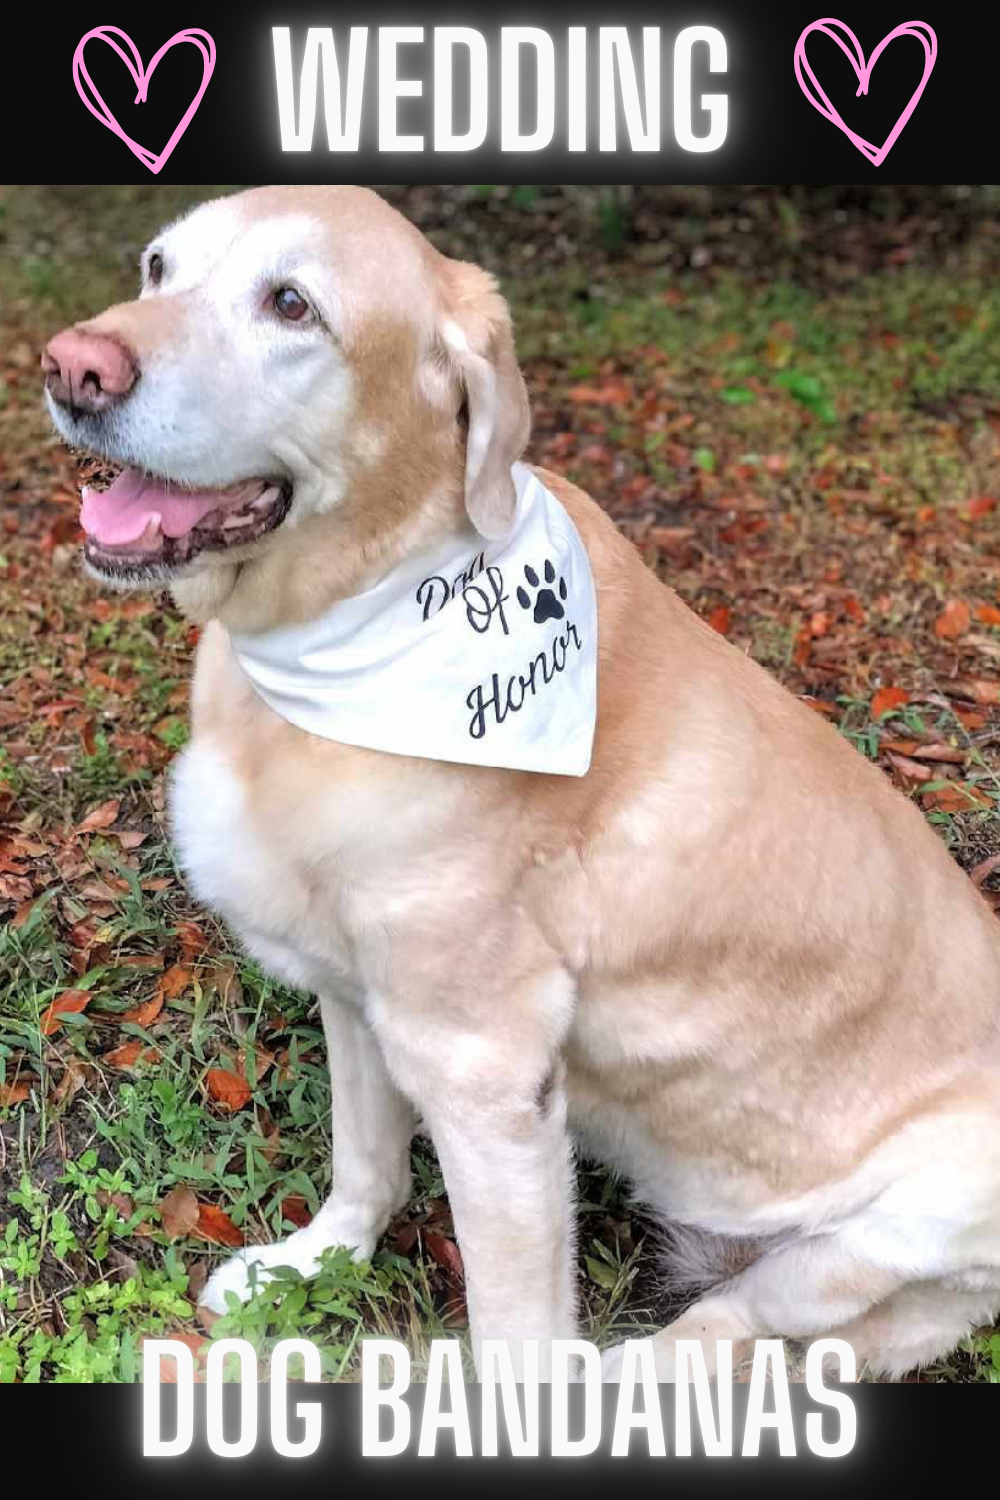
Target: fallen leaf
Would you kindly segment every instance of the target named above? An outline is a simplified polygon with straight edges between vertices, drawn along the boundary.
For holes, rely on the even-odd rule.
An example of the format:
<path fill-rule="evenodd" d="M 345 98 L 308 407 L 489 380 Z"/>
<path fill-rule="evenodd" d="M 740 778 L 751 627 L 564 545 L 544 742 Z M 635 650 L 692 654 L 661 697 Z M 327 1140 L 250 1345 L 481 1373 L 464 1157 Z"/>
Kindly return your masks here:
<path fill-rule="evenodd" d="M 571 388 L 567 391 L 568 399 L 579 404 L 617 405 L 625 403 L 630 399 L 631 393 L 628 387 L 620 382 L 609 381 L 599 387 L 582 385 Z"/>
<path fill-rule="evenodd" d="M 98 1203 L 103 1207 L 113 1206 L 121 1219 L 127 1220 L 131 1217 L 135 1210 L 134 1200 L 128 1195 L 120 1192 L 112 1192 L 106 1189 L 98 1189 L 95 1195 Z"/>
<path fill-rule="evenodd" d="M 9 925 L 12 931 L 19 930 L 27 921 L 41 897 L 26 900 L 19 906 Z"/>
<path fill-rule="evenodd" d="M 83 885 L 76 893 L 81 900 L 89 904 L 100 903 L 116 903 L 124 892 L 114 888 L 105 880 L 92 880 Z M 129 890 L 126 882 L 125 883 L 125 893 Z"/>
<path fill-rule="evenodd" d="M 986 679 L 955 678 L 948 685 L 949 692 L 984 706 L 1000 706 L 1000 682 Z"/>
<path fill-rule="evenodd" d="M 176 933 L 180 945 L 187 953 L 192 954 L 204 951 L 208 946 L 208 939 L 200 927 L 195 922 L 185 921 L 177 924 Z"/>
<path fill-rule="evenodd" d="M 312 1221 L 312 1214 L 303 1195 L 293 1194 L 284 1198 L 281 1205 L 282 1217 L 297 1227 L 305 1227 Z"/>
<path fill-rule="evenodd" d="M 82 834 L 106 829 L 117 820 L 120 809 L 120 799 L 112 798 L 92 810 L 77 827 L 76 834 Z"/>
<path fill-rule="evenodd" d="M 123 1022 L 132 1022 L 147 1028 L 163 1009 L 164 997 L 160 989 L 147 1001 L 121 1014 L 119 1020 Z"/>
<path fill-rule="evenodd" d="M 222 1068 L 212 1068 L 205 1074 L 205 1082 L 209 1095 L 224 1111 L 232 1113 L 244 1108 L 252 1099 L 252 1092 L 244 1077 Z"/>
<path fill-rule="evenodd" d="M 70 1058 L 66 1064 L 63 1074 L 52 1093 L 52 1103 L 57 1106 L 70 1102 L 86 1083 L 89 1075 L 93 1072 L 92 1067 L 75 1058 Z"/>
<path fill-rule="evenodd" d="M 20 876 L 6 873 L 0 873 L 0 899 L 18 903 L 19 907 L 29 900 L 34 892 L 31 881 Z"/>
<path fill-rule="evenodd" d="M 968 757 L 966 752 L 960 748 L 941 743 L 933 743 L 918 746 L 913 753 L 918 759 L 934 761 L 940 763 L 964 764 Z"/>
<path fill-rule="evenodd" d="M 208 1241 L 236 1248 L 244 1245 L 244 1236 L 226 1213 L 215 1205 L 199 1202 L 198 1207 L 197 1234 Z"/>
<path fill-rule="evenodd" d="M 967 509 L 969 519 L 978 519 L 992 512 L 996 506 L 996 501 L 993 497 L 985 496 L 979 496 L 970 500 Z"/>
<path fill-rule="evenodd" d="M 9 1107 L 26 1101 L 30 1096 L 32 1080 L 19 1079 L 16 1083 L 0 1083 L 0 1105 Z"/>
<path fill-rule="evenodd" d="M 919 783 L 931 780 L 933 773 L 931 769 L 910 758 L 890 752 L 887 757 L 891 764 L 907 781 Z"/>
<path fill-rule="evenodd" d="M 128 955 L 117 958 L 117 966 L 145 969 L 162 969 L 164 962 L 164 956 L 161 952 L 152 954 Z"/>
<path fill-rule="evenodd" d="M 958 600 L 949 600 L 935 622 L 934 629 L 936 635 L 943 639 L 955 639 L 966 633 L 971 623 L 971 615 L 968 605 Z"/>
<path fill-rule="evenodd" d="M 105 1065 L 118 1070 L 128 1070 L 134 1067 L 139 1060 L 148 1061 L 155 1060 L 157 1054 L 154 1048 L 145 1047 L 141 1039 L 134 1038 L 115 1049 L 103 1055 L 101 1060 Z"/>
<path fill-rule="evenodd" d="M 731 624 L 731 612 L 727 605 L 723 604 L 714 608 L 707 617 L 707 623 L 716 631 L 724 636 L 728 634 Z"/>
<path fill-rule="evenodd" d="M 49 1036 L 59 1029 L 62 1023 L 61 1017 L 66 1014 L 80 1013 L 84 1011 L 92 998 L 92 992 L 78 989 L 65 991 L 53 1000 L 42 1017 L 41 1030 L 43 1035 Z"/>
<path fill-rule="evenodd" d="M 963 782 L 957 782 L 922 793 L 923 805 L 933 810 L 951 813 L 963 813 L 979 809 L 992 807 L 992 803 L 985 793 L 975 787 Z"/>
<path fill-rule="evenodd" d="M 209 1341 L 203 1334 L 178 1331 L 174 1330 L 168 1334 L 171 1340 L 185 1344 L 191 1351 L 195 1358 L 195 1382 L 203 1382 L 205 1378 L 203 1366 L 207 1352 Z M 159 1381 L 163 1384 L 177 1384 L 177 1361 L 170 1356 L 161 1354 L 159 1360 Z"/>
<path fill-rule="evenodd" d="M 885 713 L 909 703 L 909 693 L 902 688 L 891 686 L 886 686 L 877 690 L 871 701 L 870 710 L 872 719 L 879 720 Z"/>
<path fill-rule="evenodd" d="M 190 1187 L 177 1186 L 164 1196 L 159 1205 L 161 1226 L 170 1239 L 186 1237 L 194 1232 L 199 1222 L 199 1204 L 196 1194 Z"/>
<path fill-rule="evenodd" d="M 190 966 L 177 963 L 166 971 L 159 982 L 159 988 L 165 999 L 174 998 L 181 994 L 190 984 L 193 976 Z"/>
<path fill-rule="evenodd" d="M 149 835 L 141 830 L 120 830 L 114 832 L 113 836 L 117 839 L 123 849 L 130 850 L 139 848 Z"/>
<path fill-rule="evenodd" d="M 204 1256 L 187 1263 L 188 1284 L 186 1291 L 186 1297 L 197 1305 L 199 1297 L 204 1289 L 208 1276 L 208 1265 Z"/>
<path fill-rule="evenodd" d="M 433 1259 L 445 1272 L 449 1280 L 460 1284 L 464 1282 L 464 1265 L 460 1251 L 454 1241 L 435 1231 L 424 1229 L 422 1233 L 423 1242 Z"/>
<path fill-rule="evenodd" d="M 978 621 L 984 624 L 992 626 L 1000 626 L 1000 607 L 989 605 L 981 605 L 976 608 L 975 612 L 975 616 Z"/>
<path fill-rule="evenodd" d="M 116 1246 L 111 1244 L 108 1249 L 108 1261 L 120 1274 L 123 1280 L 137 1280 L 141 1274 L 139 1263 L 134 1257 L 127 1254 Z"/>

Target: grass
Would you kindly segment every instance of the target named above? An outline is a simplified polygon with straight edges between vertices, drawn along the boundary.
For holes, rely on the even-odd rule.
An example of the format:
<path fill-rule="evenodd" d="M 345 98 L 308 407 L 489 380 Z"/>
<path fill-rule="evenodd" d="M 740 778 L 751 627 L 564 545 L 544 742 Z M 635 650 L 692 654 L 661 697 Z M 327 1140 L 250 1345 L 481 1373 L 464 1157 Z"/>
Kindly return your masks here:
<path fill-rule="evenodd" d="M 0 881 L 0 1186 L 0 1380 L 134 1380 L 143 1335 L 182 1332 L 195 1344 L 208 1336 L 193 1311 L 206 1274 L 234 1241 L 275 1239 L 314 1210 L 329 1185 L 329 1082 L 311 998 L 274 985 L 185 894 L 163 830 L 163 772 L 184 741 L 191 633 L 165 600 L 102 599 L 74 564 L 74 469 L 50 434 L 37 401 L 37 344 L 57 326 L 132 293 L 136 249 L 157 224 L 209 190 L 8 189 L 1 199 L 0 366 L 0 481 L 15 519 L 0 536 Z M 908 742 L 910 767 L 929 744 L 953 753 L 905 785 L 962 863 L 971 868 L 1000 848 L 1000 724 L 995 706 L 955 692 L 955 682 L 995 683 L 1000 631 L 990 621 L 1000 579 L 996 510 L 970 518 L 975 497 L 1000 498 L 998 284 L 972 255 L 965 273 L 898 267 L 833 290 L 734 275 L 672 277 L 634 265 L 519 268 L 508 284 L 535 406 L 535 454 L 602 497 L 651 563 L 703 614 L 725 610 L 725 633 L 830 717 L 861 752 L 890 769 L 888 745 Z M 433 1336 L 465 1336 L 465 1309 L 443 1184 L 428 1142 L 414 1143 L 415 1197 L 368 1265 L 334 1252 L 311 1284 L 290 1276 L 214 1324 L 210 1336 L 241 1334 L 265 1354 L 277 1338 L 304 1331 L 319 1343 L 326 1375 L 351 1378 L 363 1331 L 405 1338 L 419 1374 Z M 581 1163 L 579 1230 L 583 1331 L 602 1344 L 663 1319 L 663 1302 L 643 1246 L 649 1231 L 619 1182 Z M 985 1329 L 922 1379 L 1000 1381 L 1000 1332 Z M 987 615 L 954 638 L 937 633 L 942 608 L 955 597 Z M 887 683 L 904 685 L 906 700 L 878 713 L 873 695 Z M 171 1210 L 188 1193 L 198 1216 L 179 1230 Z M 49 1007 L 70 991 L 79 1007 L 52 1017 Z M 229 1108 L 220 1070 L 240 1102 Z"/>

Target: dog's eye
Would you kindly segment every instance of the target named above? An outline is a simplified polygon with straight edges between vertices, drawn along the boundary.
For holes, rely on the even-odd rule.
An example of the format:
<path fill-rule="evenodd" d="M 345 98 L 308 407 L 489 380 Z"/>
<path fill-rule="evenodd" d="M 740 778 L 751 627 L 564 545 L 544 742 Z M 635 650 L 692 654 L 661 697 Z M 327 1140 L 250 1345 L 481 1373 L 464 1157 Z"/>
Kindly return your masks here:
<path fill-rule="evenodd" d="M 281 317 L 289 321 L 298 322 L 305 318 L 310 311 L 309 305 L 299 292 L 291 287 L 281 287 L 274 292 L 272 299 L 274 308 Z"/>
<path fill-rule="evenodd" d="M 162 280 L 164 269 L 164 262 L 161 253 L 155 253 L 150 256 L 147 269 L 148 273 L 148 279 L 151 285 L 158 286 Z"/>

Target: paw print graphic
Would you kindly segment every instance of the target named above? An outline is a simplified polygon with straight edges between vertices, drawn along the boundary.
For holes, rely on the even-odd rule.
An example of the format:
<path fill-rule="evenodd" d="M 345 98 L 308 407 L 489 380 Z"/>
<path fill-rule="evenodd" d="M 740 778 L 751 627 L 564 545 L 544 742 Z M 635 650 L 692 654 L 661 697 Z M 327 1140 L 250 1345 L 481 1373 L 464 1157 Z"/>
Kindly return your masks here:
<path fill-rule="evenodd" d="M 517 600 L 523 609 L 532 611 L 534 622 L 540 624 L 552 619 L 562 619 L 565 614 L 563 603 L 567 597 L 567 586 L 564 578 L 560 575 L 556 586 L 557 576 L 551 560 L 546 560 L 543 567 L 544 587 L 536 570 L 530 565 L 524 566 L 524 577 L 535 597 L 523 586 L 518 586 L 516 593 Z"/>

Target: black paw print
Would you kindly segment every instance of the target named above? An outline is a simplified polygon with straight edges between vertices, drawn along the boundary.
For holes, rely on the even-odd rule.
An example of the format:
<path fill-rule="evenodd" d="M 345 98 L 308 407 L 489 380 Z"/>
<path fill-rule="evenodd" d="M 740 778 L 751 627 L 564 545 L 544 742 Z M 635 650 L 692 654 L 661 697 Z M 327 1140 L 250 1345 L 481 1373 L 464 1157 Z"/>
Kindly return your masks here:
<path fill-rule="evenodd" d="M 534 622 L 540 624 L 551 619 L 562 619 L 565 614 L 562 602 L 567 599 L 567 586 L 564 578 L 559 576 L 557 592 L 550 586 L 555 583 L 556 575 L 552 562 L 546 559 L 543 571 L 546 586 L 542 587 L 537 572 L 529 565 L 525 565 L 524 572 L 525 578 L 532 589 L 537 591 L 533 607 L 529 593 L 522 585 L 516 589 L 516 596 L 521 607 L 527 610 L 532 609 Z"/>

